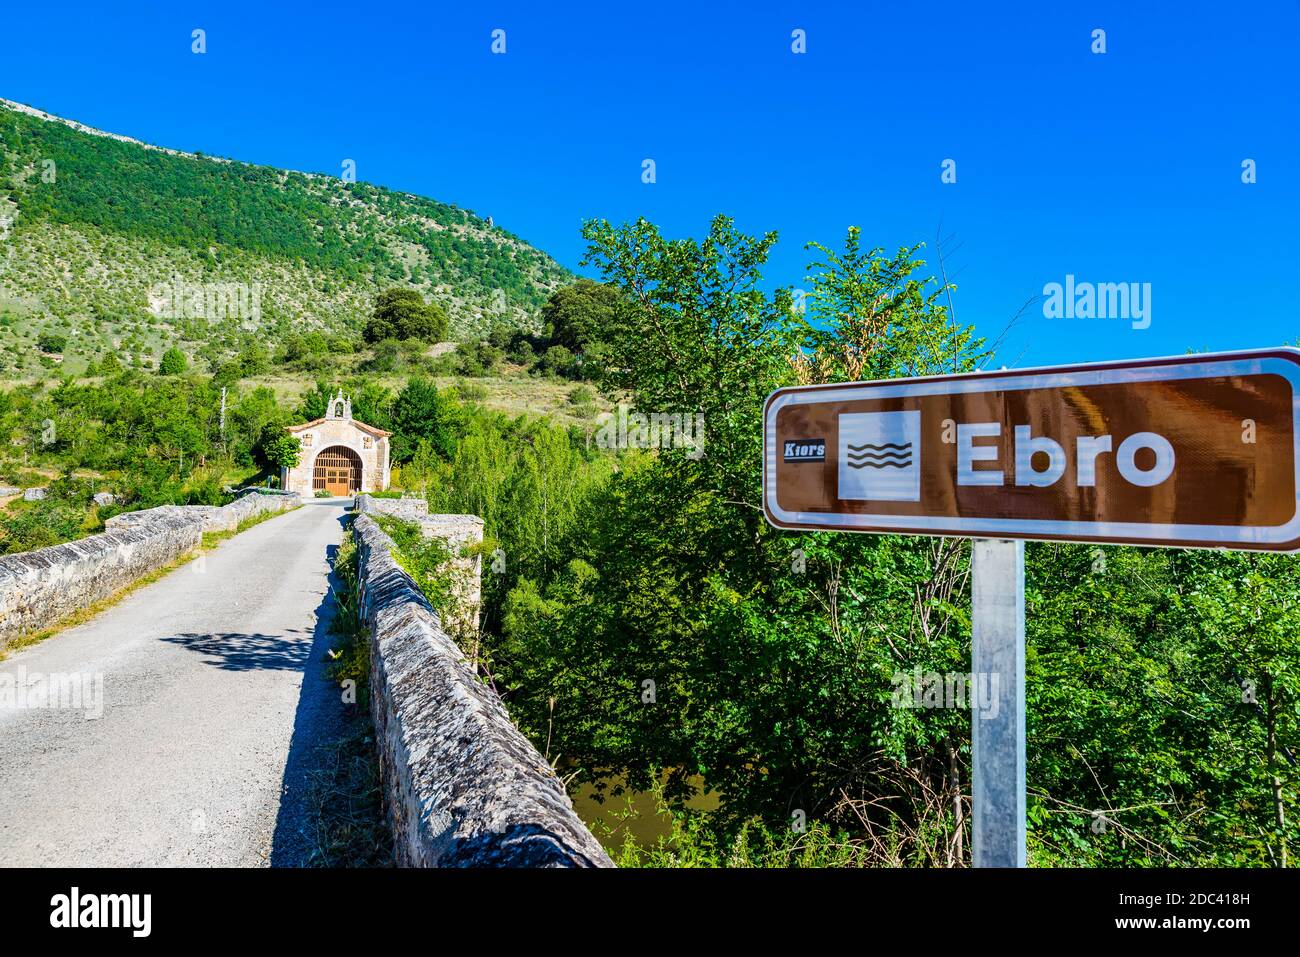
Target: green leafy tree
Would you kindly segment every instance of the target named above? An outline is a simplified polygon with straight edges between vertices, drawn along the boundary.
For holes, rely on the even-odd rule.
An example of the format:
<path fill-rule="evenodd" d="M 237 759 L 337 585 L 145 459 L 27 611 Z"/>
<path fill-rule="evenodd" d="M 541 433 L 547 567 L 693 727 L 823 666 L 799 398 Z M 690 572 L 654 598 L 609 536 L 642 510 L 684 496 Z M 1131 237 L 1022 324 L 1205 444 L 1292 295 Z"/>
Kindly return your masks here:
<path fill-rule="evenodd" d="M 328 404 L 335 391 L 327 381 L 317 381 L 313 390 L 306 392 L 303 397 L 298 416 L 301 421 L 312 421 L 324 417 L 328 408 Z"/>
<path fill-rule="evenodd" d="M 579 775 L 599 783 L 612 773 L 647 791 L 668 767 L 665 797 L 674 806 L 704 786 L 724 795 L 708 826 L 735 836 L 756 816 L 775 834 L 794 807 L 854 835 L 878 863 L 952 866 L 969 861 L 969 710 L 898 706 L 898 675 L 964 673 L 970 667 L 969 548 L 964 541 L 776 532 L 761 521 L 761 397 L 779 385 L 970 371 L 987 357 L 982 342 L 948 315 L 944 285 L 927 278 L 916 247 L 868 249 L 853 229 L 840 250 L 814 244 L 806 318 L 780 293 L 756 294 L 767 241 L 740 236 L 720 219 L 703 241 L 663 242 L 652 225 L 589 224 L 590 259 L 627 297 L 611 325 L 609 378 L 640 411 L 704 408 L 709 431 L 703 460 L 667 451 L 622 453 L 618 472 L 586 489 L 572 520 L 539 534 L 556 499 L 536 477 L 495 488 L 475 472 L 502 474 L 503 451 L 470 456 L 472 431 L 453 462 L 464 496 L 492 494 L 485 507 L 523 555 L 540 547 L 547 559 L 507 570 L 508 588 L 486 588 L 494 680 L 512 690 L 511 710 L 528 732 L 578 761 Z M 1300 830 L 1300 731 L 1297 727 L 1300 585 L 1293 559 L 1190 551 L 1030 544 L 1026 557 L 1029 852 L 1034 864 L 1078 866 L 1289 865 Z M 655 683 L 654 701 L 643 698 L 646 677 Z"/>
<path fill-rule="evenodd" d="M 38 336 L 37 343 L 38 348 L 42 352 L 50 354 L 60 354 L 65 350 L 67 343 L 67 337 L 61 334 L 49 332 L 43 332 Z"/>
<path fill-rule="evenodd" d="M 391 447 L 394 460 L 400 462 L 408 461 L 414 454 L 421 440 L 426 440 L 437 453 L 447 459 L 453 454 L 456 442 L 464 428 L 464 412 L 456 401 L 448 394 L 440 392 L 432 382 L 421 378 L 412 378 L 393 402 L 392 411 L 393 436 Z"/>
<path fill-rule="evenodd" d="M 273 463 L 259 450 L 264 436 L 275 438 L 284 435 L 283 427 L 290 423 L 291 416 L 279 405 L 274 390 L 266 386 L 259 386 L 250 392 L 230 399 L 228 419 L 225 438 L 228 451 L 233 459 L 243 465 L 262 464 L 267 466 Z"/>
<path fill-rule="evenodd" d="M 279 433 L 266 436 L 261 443 L 262 454 L 266 461 L 271 465 L 277 468 L 292 468 L 299 464 L 301 456 L 301 445 L 298 439 L 281 431 Z"/>
<path fill-rule="evenodd" d="M 553 293 L 542 308 L 542 317 L 553 340 L 576 354 L 582 354 L 590 344 L 601 340 L 605 329 L 612 325 L 614 314 L 621 302 L 621 294 L 615 285 L 597 282 L 583 278 L 572 285 L 563 287 Z"/>
<path fill-rule="evenodd" d="M 642 412 L 702 413 L 706 428 L 702 459 L 679 446 L 623 454 L 619 471 L 589 494 L 538 577 L 519 577 L 499 608 L 505 634 L 492 651 L 498 678 L 517 688 L 513 712 L 534 734 L 561 727 L 559 746 L 586 767 L 622 774 L 636 787 L 649 788 L 659 768 L 671 768 L 665 794 L 679 802 L 703 786 L 727 795 L 716 824 L 728 828 L 757 816 L 779 828 L 797 807 L 843 826 L 866 819 L 889 832 L 902 859 L 935 863 L 930 848 L 954 846 L 919 835 L 932 827 L 952 838 L 951 801 L 926 802 L 959 786 L 968 724 L 963 714 L 945 710 L 925 717 L 890 707 L 891 675 L 915 667 L 953 671 L 969 641 L 968 624 L 958 613 L 967 559 L 962 543 L 775 532 L 763 520 L 760 505 L 763 400 L 773 387 L 809 379 L 850 341 L 819 338 L 785 291 L 763 292 L 760 274 L 776 236 L 746 237 L 720 216 L 702 240 L 665 240 L 651 224 L 587 224 L 588 260 L 625 298 L 604 335 L 610 359 L 605 380 Z M 836 302 L 862 294 L 859 311 L 885 307 L 923 264 L 914 257 L 861 256 L 852 233 L 843 252 L 813 277 L 813 299 L 831 310 Z M 906 296 L 917 334 L 893 348 L 883 374 L 898 376 L 924 362 L 924 344 L 950 349 L 944 360 L 972 362 L 969 330 L 956 328 L 926 282 L 918 278 L 919 303 Z M 654 708 L 643 704 L 644 679 L 655 682 Z"/>
<path fill-rule="evenodd" d="M 270 368 L 270 358 L 266 348 L 260 341 L 254 340 L 247 343 L 234 360 L 238 365 L 240 378 L 254 377 L 265 374 Z"/>
<path fill-rule="evenodd" d="M 446 336 L 448 325 L 447 315 L 438 304 L 426 303 L 418 291 L 404 288 L 391 288 L 379 294 L 372 314 L 364 329 L 363 336 L 368 343 L 375 343 L 389 339 L 434 342 L 442 341 Z"/>

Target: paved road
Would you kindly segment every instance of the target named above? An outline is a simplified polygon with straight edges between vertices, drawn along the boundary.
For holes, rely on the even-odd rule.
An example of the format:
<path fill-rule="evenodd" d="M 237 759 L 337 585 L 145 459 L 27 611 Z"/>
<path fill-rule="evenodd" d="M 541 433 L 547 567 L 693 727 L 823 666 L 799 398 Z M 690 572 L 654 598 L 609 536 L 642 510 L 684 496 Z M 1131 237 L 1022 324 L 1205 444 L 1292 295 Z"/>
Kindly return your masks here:
<path fill-rule="evenodd" d="M 0 674 L 89 674 L 81 709 L 0 705 L 0 856 L 3 865 L 111 865 L 248 866 L 301 863 L 307 855 L 311 818 L 307 805 L 307 777 L 314 748 L 337 728 L 340 692 L 323 675 L 331 610 L 329 560 L 341 538 L 342 501 L 313 501 L 302 508 L 255 526 L 86 622 L 0 662 Z M 93 715 L 96 677 L 102 675 L 102 716 Z"/>

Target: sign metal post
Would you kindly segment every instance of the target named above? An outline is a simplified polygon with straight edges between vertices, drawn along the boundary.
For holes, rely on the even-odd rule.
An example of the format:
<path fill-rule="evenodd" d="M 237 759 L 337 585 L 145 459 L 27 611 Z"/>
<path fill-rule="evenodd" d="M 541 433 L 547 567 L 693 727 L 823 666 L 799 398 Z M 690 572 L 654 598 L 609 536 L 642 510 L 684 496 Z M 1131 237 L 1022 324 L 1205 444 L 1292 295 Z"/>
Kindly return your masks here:
<path fill-rule="evenodd" d="M 1024 867 L 1026 863 L 1025 834 L 1026 804 L 1024 667 L 1025 647 L 1024 584 L 1024 542 L 980 539 L 972 542 L 972 662 L 971 685 L 987 698 L 972 703 L 972 854 L 975 867 Z"/>

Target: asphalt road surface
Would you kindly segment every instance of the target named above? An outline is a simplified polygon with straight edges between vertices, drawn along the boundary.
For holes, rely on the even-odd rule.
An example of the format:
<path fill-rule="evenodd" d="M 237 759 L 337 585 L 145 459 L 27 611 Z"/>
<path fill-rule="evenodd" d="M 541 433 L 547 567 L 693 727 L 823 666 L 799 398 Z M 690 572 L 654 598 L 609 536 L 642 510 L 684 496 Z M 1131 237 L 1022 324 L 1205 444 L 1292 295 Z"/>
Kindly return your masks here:
<path fill-rule="evenodd" d="M 340 692 L 324 675 L 333 605 L 329 563 L 341 538 L 344 501 L 316 501 L 257 525 L 129 596 L 97 617 L 0 661 L 0 672 L 26 678 L 29 690 L 20 703 L 0 702 L 0 860 L 6 866 L 252 866 L 305 863 L 313 842 L 309 779 L 315 751 L 336 732 L 341 719 Z M 85 675 L 64 691 L 65 706 L 80 691 L 79 707 L 48 707 L 31 690 L 33 676 Z"/>

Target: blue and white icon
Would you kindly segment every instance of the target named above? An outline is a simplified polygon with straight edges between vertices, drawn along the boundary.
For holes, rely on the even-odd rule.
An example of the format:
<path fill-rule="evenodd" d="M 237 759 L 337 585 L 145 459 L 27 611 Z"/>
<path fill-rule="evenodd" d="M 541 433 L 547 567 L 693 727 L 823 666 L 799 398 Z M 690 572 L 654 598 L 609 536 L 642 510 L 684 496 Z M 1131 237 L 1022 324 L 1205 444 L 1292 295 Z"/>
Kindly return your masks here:
<path fill-rule="evenodd" d="M 920 501 L 920 410 L 865 413 L 847 413 L 839 416 L 838 490 L 840 500 Z"/>

